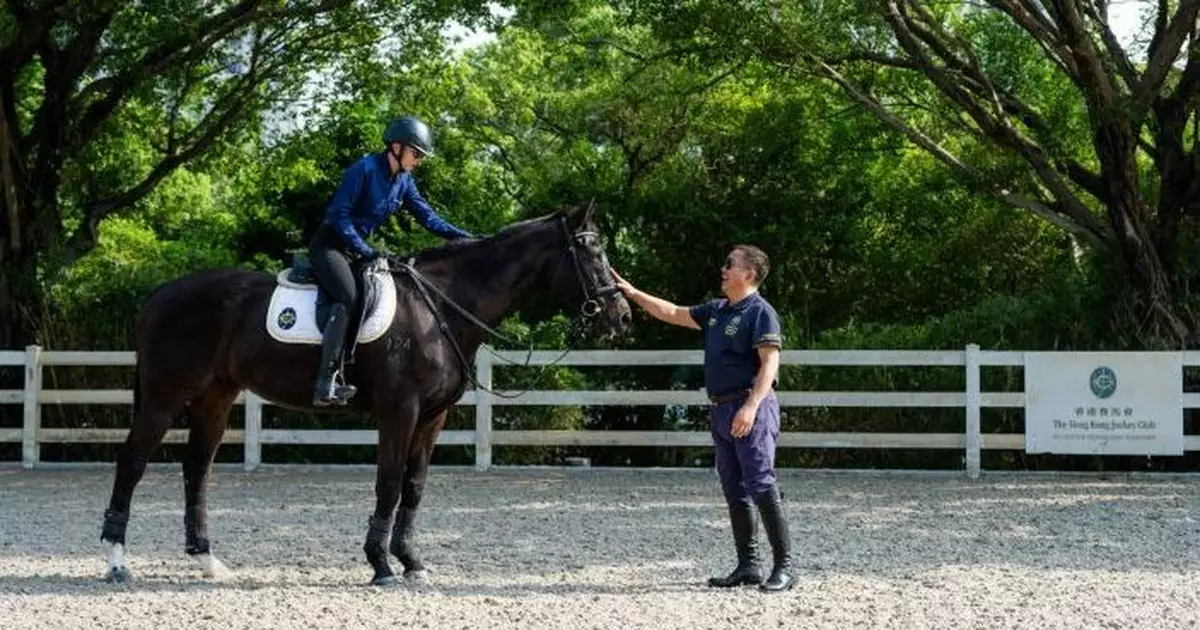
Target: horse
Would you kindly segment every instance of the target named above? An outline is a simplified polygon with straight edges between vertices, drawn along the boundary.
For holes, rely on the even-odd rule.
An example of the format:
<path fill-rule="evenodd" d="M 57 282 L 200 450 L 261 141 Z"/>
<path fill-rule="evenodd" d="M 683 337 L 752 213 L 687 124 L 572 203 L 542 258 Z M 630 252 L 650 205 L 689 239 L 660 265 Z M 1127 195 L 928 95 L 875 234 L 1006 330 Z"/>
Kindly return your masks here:
<path fill-rule="evenodd" d="M 487 238 L 463 239 L 421 251 L 409 259 L 392 256 L 381 275 L 387 282 L 393 315 L 380 326 L 362 324 L 352 362 L 344 365 L 345 375 L 359 386 L 357 394 L 345 407 L 323 408 L 319 411 L 369 411 L 378 425 L 375 500 L 363 549 L 374 574 L 370 584 L 386 586 L 398 583 L 387 556 L 389 551 L 402 563 L 405 580 L 422 582 L 428 573 L 413 542 L 415 520 L 423 495 L 431 455 L 449 409 L 462 397 L 471 375 L 472 358 L 491 330 L 522 301 L 541 296 L 579 305 L 583 321 L 611 336 L 626 331 L 632 318 L 629 305 L 616 285 L 591 207 L 571 208 L 510 225 Z M 118 453 L 112 492 L 100 535 L 108 554 L 107 581 L 121 582 L 133 579 L 125 561 L 126 532 L 132 496 L 149 460 L 174 420 L 185 416 L 190 429 L 182 463 L 185 491 L 185 552 L 199 561 L 205 577 L 220 577 L 229 571 L 212 553 L 205 495 L 211 464 L 227 426 L 228 413 L 240 392 L 248 390 L 283 408 L 312 410 L 312 387 L 318 368 L 319 338 L 308 343 L 284 343 L 269 329 L 296 323 L 296 312 L 275 315 L 269 309 L 283 275 L 240 269 L 216 269 L 190 273 L 160 285 L 147 298 L 138 319 L 133 423 Z"/>

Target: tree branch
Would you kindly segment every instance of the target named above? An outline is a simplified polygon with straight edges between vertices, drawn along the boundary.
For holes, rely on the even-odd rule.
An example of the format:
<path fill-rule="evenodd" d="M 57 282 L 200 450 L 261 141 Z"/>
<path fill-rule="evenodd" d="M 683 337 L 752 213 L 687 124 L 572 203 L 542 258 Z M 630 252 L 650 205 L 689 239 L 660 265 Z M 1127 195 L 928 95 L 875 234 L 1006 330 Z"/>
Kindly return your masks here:
<path fill-rule="evenodd" d="M 17 37 L 7 46 L 0 48 L 0 62 L 8 66 L 14 74 L 31 61 L 37 50 L 40 42 L 44 40 L 58 20 L 57 12 L 60 7 L 66 4 L 66 0 L 55 0 L 37 8 L 26 7 L 20 0 L 5 0 L 17 23 Z"/>
<path fill-rule="evenodd" d="M 1038 5 L 1031 0 L 988 0 L 988 4 L 1006 14 L 1031 35 L 1051 60 L 1078 86 L 1081 82 L 1079 69 L 1068 48 L 1063 45 L 1063 37 L 1057 26 L 1043 13 Z"/>
<path fill-rule="evenodd" d="M 130 206 L 146 196 L 164 179 L 185 163 L 195 158 L 208 148 L 223 134 L 227 132 L 237 118 L 257 96 L 256 90 L 269 76 L 258 72 L 257 67 L 252 67 L 251 71 L 228 92 L 226 98 L 218 102 L 193 129 L 192 133 L 187 135 L 195 138 L 191 143 L 178 152 L 168 154 L 137 184 L 122 192 L 104 199 L 93 201 L 85 205 L 83 222 L 70 239 L 67 246 L 68 257 L 71 261 L 78 255 L 94 246 L 98 238 L 98 228 L 101 221 L 113 211 Z"/>
<path fill-rule="evenodd" d="M 202 20 L 192 32 L 184 32 L 177 37 L 162 43 L 148 52 L 127 71 L 100 79 L 83 88 L 73 100 L 73 109 L 86 108 L 79 124 L 79 142 L 83 144 L 133 88 L 149 77 L 160 74 L 171 66 L 199 59 L 221 41 L 236 31 L 258 20 L 301 18 L 315 16 L 349 4 L 351 0 L 328 0 L 311 6 L 271 9 L 276 4 L 258 0 L 244 0 L 217 14 Z"/>
<path fill-rule="evenodd" d="M 1107 229 L 1101 221 L 1085 207 L 1063 182 L 1042 151 L 1010 128 L 1007 133 L 998 133 L 999 126 L 989 125 L 985 115 L 980 130 L 984 135 L 1018 150 L 1058 199 L 1054 222 L 1094 244 L 1106 244 Z M 935 141 L 894 114 L 875 99 L 858 88 L 830 65 L 814 58 L 813 63 L 829 78 L 888 125 L 903 134 L 920 147 L 971 181 L 973 186 L 1009 203 L 1016 198 L 1007 190 L 1002 190 L 987 182 L 987 178 L 973 167 L 965 163 Z M 1050 207 L 1043 204 L 1039 208 L 1046 211 Z M 1023 201 L 1022 207 L 1033 208 Z"/>
<path fill-rule="evenodd" d="M 1080 75 L 1084 94 L 1093 101 L 1094 105 L 1108 112 L 1118 105 L 1120 98 L 1120 92 L 1112 76 L 1101 62 L 1076 0 L 1055 0 L 1053 4 L 1066 47 L 1075 61 Z"/>
<path fill-rule="evenodd" d="M 987 118 L 998 127 L 1008 127 L 1003 117 L 1009 115 L 1014 116 L 1036 134 L 1043 144 L 1057 146 L 1059 142 L 1054 129 L 1036 110 L 1009 91 L 997 88 L 984 71 L 969 42 L 957 37 L 927 20 L 925 24 L 915 24 L 913 31 L 926 43 L 936 42 L 935 51 L 949 69 L 957 73 L 953 79 L 969 92 L 990 103 L 996 114 Z M 1066 174 L 1078 185 L 1099 200 L 1104 201 L 1108 194 L 1099 176 L 1072 158 L 1060 156 L 1052 158 L 1057 170 Z M 896 58 L 863 50 L 835 57 L 834 61 L 863 60 L 882 65 L 926 73 L 926 68 L 921 61 Z M 962 50 L 962 55 L 954 53 L 940 37 L 952 38 Z M 1042 149 L 1048 156 L 1053 152 Z M 987 125 L 981 123 L 980 127 L 986 129 Z M 924 12 L 925 17 L 933 17 Z"/>
<path fill-rule="evenodd" d="M 1158 95 L 1160 89 L 1179 54 L 1183 43 L 1195 28 L 1198 13 L 1200 13 L 1200 0 L 1182 0 L 1166 28 L 1162 29 L 1165 0 L 1160 5 L 1160 14 L 1156 23 L 1156 31 L 1149 49 L 1147 67 L 1137 88 L 1134 92 L 1135 109 L 1139 113 L 1144 112 Z"/>
<path fill-rule="evenodd" d="M 1102 247 L 1107 245 L 1103 239 L 1089 230 L 1081 226 L 1065 216 L 1063 212 L 1052 207 L 1052 203 L 1005 191 L 999 191 L 992 194 L 998 199 L 1011 205 L 1029 210 L 1046 220 L 1072 234 L 1083 237 L 1092 245 Z"/>
<path fill-rule="evenodd" d="M 1107 11 L 1103 0 L 1097 0 L 1097 4 L 1089 6 L 1085 4 L 1084 10 L 1098 27 L 1100 31 L 1100 35 L 1110 60 L 1121 77 L 1126 87 L 1131 93 L 1136 91 L 1138 83 L 1138 73 L 1108 24 Z"/>
<path fill-rule="evenodd" d="M 919 70 L 918 66 L 911 60 L 891 56 L 867 50 L 856 50 L 849 53 L 827 57 L 823 60 L 832 66 L 837 66 L 843 63 L 864 61 L 879 65 L 909 70 Z"/>
<path fill-rule="evenodd" d="M 864 92 L 851 82 L 835 68 L 819 59 L 811 60 L 822 74 L 837 84 L 849 95 L 869 110 L 889 126 L 903 134 L 920 147 L 954 170 L 973 180 L 983 180 L 982 175 L 969 165 L 963 162 L 935 141 L 897 116 L 876 100 Z"/>
<path fill-rule="evenodd" d="M 254 11 L 261 0 L 245 0 L 221 13 L 202 22 L 194 35 L 185 33 L 176 38 L 163 43 L 148 53 L 128 71 L 99 79 L 84 87 L 73 100 L 72 110 L 84 110 L 78 124 L 77 145 L 82 145 L 89 141 L 102 122 L 110 116 L 133 88 L 149 77 L 159 74 L 173 65 L 198 60 L 218 42 L 236 30 L 252 22 L 255 17 Z"/>
<path fill-rule="evenodd" d="M 1197 37 L 1197 26 L 1193 26 L 1188 47 L 1187 61 L 1178 82 L 1168 99 L 1184 108 L 1200 86 L 1200 41 Z"/>

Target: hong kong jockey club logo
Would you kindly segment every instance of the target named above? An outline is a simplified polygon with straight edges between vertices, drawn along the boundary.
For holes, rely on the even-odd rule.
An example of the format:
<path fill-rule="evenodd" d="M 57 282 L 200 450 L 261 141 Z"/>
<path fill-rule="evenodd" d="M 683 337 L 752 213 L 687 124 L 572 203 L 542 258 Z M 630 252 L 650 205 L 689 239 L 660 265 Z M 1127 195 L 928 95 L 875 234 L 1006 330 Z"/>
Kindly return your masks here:
<path fill-rule="evenodd" d="M 277 323 L 281 329 L 287 330 L 293 327 L 297 320 L 296 312 L 290 306 L 281 311 L 277 319 Z"/>
<path fill-rule="evenodd" d="M 1104 399 L 1110 397 L 1115 392 L 1117 385 L 1117 379 L 1115 373 L 1111 368 L 1104 366 L 1100 366 L 1093 370 L 1089 378 L 1091 391 L 1099 398 Z"/>

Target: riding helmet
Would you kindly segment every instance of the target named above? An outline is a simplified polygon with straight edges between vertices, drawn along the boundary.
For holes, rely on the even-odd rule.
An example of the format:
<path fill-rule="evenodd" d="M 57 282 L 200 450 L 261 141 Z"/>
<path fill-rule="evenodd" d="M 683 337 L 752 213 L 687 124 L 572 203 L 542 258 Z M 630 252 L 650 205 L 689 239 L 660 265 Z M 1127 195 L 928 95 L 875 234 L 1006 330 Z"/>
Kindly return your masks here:
<path fill-rule="evenodd" d="M 383 136 L 384 144 L 388 145 L 394 142 L 413 147 L 418 151 L 426 156 L 433 156 L 433 146 L 432 135 L 427 125 L 419 119 L 413 116 L 405 116 L 393 120 L 388 126 Z"/>

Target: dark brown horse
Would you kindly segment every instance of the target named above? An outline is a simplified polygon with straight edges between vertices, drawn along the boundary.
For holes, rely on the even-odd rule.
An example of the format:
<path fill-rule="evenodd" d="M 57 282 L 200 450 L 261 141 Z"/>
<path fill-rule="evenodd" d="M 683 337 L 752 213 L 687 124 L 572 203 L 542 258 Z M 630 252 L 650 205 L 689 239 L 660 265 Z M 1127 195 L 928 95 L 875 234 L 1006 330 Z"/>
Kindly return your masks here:
<path fill-rule="evenodd" d="M 396 583 L 387 555 L 389 550 L 403 563 L 405 578 L 423 580 L 426 572 L 411 540 L 434 445 L 450 408 L 463 395 L 470 378 L 471 361 L 487 334 L 480 325 L 494 326 L 523 299 L 545 294 L 582 307 L 584 317 L 614 333 L 624 330 L 630 322 L 630 308 L 615 286 L 590 208 L 514 224 L 489 238 L 457 242 L 423 252 L 409 260 L 391 260 L 396 292 L 395 315 L 381 337 L 359 345 L 346 377 L 360 388 L 348 409 L 371 411 L 379 424 L 375 510 L 369 522 L 363 551 L 374 570 L 373 585 Z M 296 409 L 310 409 L 319 351 L 318 345 L 283 343 L 269 335 L 264 321 L 277 280 L 269 273 L 230 269 L 195 273 L 164 284 L 149 297 L 139 320 L 133 426 L 118 456 L 112 496 L 104 520 L 101 539 L 110 545 L 108 579 L 119 582 L 131 578 L 123 557 L 132 494 L 174 418 L 186 416 L 191 431 L 184 457 L 186 553 L 199 559 L 207 577 L 226 571 L 210 550 L 205 494 L 211 463 L 227 425 L 228 413 L 240 391 L 249 390 L 276 404 Z"/>

